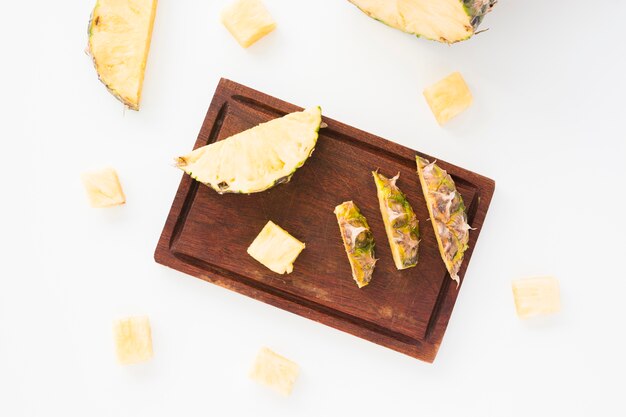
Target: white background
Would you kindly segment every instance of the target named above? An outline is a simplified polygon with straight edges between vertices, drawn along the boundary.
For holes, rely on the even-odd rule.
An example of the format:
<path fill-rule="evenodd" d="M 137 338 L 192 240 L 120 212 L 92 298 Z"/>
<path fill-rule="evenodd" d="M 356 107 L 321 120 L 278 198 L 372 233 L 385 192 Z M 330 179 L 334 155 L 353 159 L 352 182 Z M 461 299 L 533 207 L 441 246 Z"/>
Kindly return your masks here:
<path fill-rule="evenodd" d="M 357 415 L 481 416 L 625 416 L 624 258 L 626 229 L 624 220 L 626 55 L 624 44 L 625 1 L 501 1 L 482 26 L 491 30 L 453 47 L 418 39 L 368 19 L 345 0 L 303 1 L 265 0 L 279 27 L 247 51 L 239 47 L 218 21 L 225 1 L 160 0 L 147 69 L 141 112 L 125 111 L 99 82 L 85 50 L 91 1 L 5 1 L 0 12 L 2 183 L 0 262 L 0 416 L 286 416 Z M 223 76 L 302 106 L 321 104 L 326 115 L 496 179 L 496 193 L 436 362 L 430 365 L 156 264 L 152 255 L 182 174 L 171 166 L 172 157 L 192 148 L 218 79 Z M 551 273 L 561 280 L 563 311 L 558 315 L 525 322 L 516 319 L 510 285 L 512 278 Z M 155 358 L 149 363 L 124 368 L 115 363 L 111 326 L 114 317 L 146 313 L 152 321 Z M 457 69 L 463 73 L 475 97 L 473 106 L 443 129 L 437 125 L 421 94 L 423 88 Z M 291 397 L 285 399 L 246 378 L 257 349 L 266 345 L 299 363 L 303 370 Z M 82 171 L 111 165 L 118 170 L 129 202 L 124 207 L 107 210 L 90 209 L 78 176 Z"/>

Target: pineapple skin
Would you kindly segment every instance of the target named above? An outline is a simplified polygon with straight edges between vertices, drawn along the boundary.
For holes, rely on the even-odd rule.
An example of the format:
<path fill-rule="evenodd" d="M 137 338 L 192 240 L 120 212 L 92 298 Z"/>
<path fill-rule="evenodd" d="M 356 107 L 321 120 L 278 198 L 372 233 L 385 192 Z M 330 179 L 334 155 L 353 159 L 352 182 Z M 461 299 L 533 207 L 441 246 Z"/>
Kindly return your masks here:
<path fill-rule="evenodd" d="M 458 287 L 460 283 L 460 279 L 458 275 L 465 253 L 468 248 L 470 226 L 467 222 L 467 216 L 465 207 L 462 197 L 456 189 L 456 185 L 450 175 L 438 166 L 419 156 L 416 156 L 417 170 L 441 256 L 452 279 L 456 282 Z"/>
<path fill-rule="evenodd" d="M 406 29 L 402 21 L 396 17 L 390 16 L 386 18 L 376 16 L 364 8 L 359 4 L 359 0 L 348 0 L 368 16 L 388 26 L 402 31 L 415 36 L 421 38 L 447 44 L 452 44 L 470 39 L 474 35 L 478 32 L 478 28 L 482 22 L 486 14 L 490 12 L 498 0 L 459 0 L 467 17 L 466 35 L 457 39 L 448 39 L 444 37 L 435 38 L 426 36 Z M 400 0 L 378 0 L 382 2 L 387 1 L 396 3 Z"/>
<path fill-rule="evenodd" d="M 424 89 L 423 94 L 436 119 L 441 127 L 450 120 L 467 109 L 472 104 L 473 98 L 471 93 L 460 72 L 455 72 L 434 84 Z"/>
<path fill-rule="evenodd" d="M 142 69 L 139 80 L 139 87 L 137 99 L 126 97 L 122 94 L 112 85 L 104 79 L 99 68 L 99 64 L 92 48 L 92 37 L 93 31 L 98 21 L 98 10 L 103 0 L 97 0 L 96 4 L 90 16 L 88 27 L 88 46 L 86 52 L 90 56 L 99 79 L 113 96 L 122 103 L 130 110 L 139 111 L 142 90 L 145 73 L 145 68 L 151 43 L 152 35 L 158 0 L 152 0 L 152 5 L 150 21 L 148 32 L 145 56 Z"/>
<path fill-rule="evenodd" d="M 415 214 L 404 193 L 397 187 L 396 182 L 399 178 L 399 174 L 390 179 L 374 170 L 372 174 L 375 180 L 381 213 L 385 227 L 386 232 L 391 249 L 394 262 L 397 269 L 401 270 L 416 266 L 418 262 L 419 232 L 419 223 Z"/>
<path fill-rule="evenodd" d="M 361 213 L 358 207 L 351 201 L 346 201 L 335 207 L 334 212 L 337 218 L 345 251 L 349 260 L 353 278 L 360 289 L 370 283 L 377 259 L 374 256 L 374 252 L 375 242 L 369 226 L 366 219 Z"/>

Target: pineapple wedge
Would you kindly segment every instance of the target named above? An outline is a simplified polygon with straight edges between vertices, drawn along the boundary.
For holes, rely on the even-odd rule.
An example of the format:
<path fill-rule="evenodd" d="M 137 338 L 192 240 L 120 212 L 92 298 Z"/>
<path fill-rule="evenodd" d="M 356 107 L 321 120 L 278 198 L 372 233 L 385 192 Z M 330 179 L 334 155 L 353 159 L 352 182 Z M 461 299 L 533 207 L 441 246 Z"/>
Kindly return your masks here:
<path fill-rule="evenodd" d="M 222 11 L 221 20 L 223 24 L 242 47 L 247 48 L 275 29 L 276 23 L 260 0 L 237 0 Z"/>
<path fill-rule="evenodd" d="M 295 112 L 259 125 L 230 137 L 199 148 L 184 156 L 177 158 L 177 166 L 198 181 L 212 188 L 219 193 L 251 193 L 263 191 L 281 183 L 288 182 L 296 170 L 301 167 L 312 153 L 316 144 L 321 123 L 321 108 L 317 106 L 300 112 Z"/>
<path fill-rule="evenodd" d="M 462 76 L 459 72 L 454 72 L 445 78 L 425 89 L 423 93 L 438 123 L 442 125 L 468 108 L 471 104 L 473 99 L 470 91 Z"/>
<path fill-rule="evenodd" d="M 100 170 L 81 174 L 81 178 L 89 199 L 91 206 L 95 208 L 105 208 L 125 204 L 125 197 L 118 177 L 116 171 L 110 168 Z"/>
<path fill-rule="evenodd" d="M 133 110 L 139 110 L 146 63 L 149 51 L 154 20 L 156 12 L 157 0 L 98 0 L 92 13 L 89 25 L 88 53 L 92 58 L 99 78 L 114 96 L 129 108 Z"/>
<path fill-rule="evenodd" d="M 559 283 L 557 279 L 553 277 L 548 276 L 546 277 L 537 277 L 517 279 L 512 282 L 512 286 L 516 310 L 518 317 L 524 319 L 537 315 L 550 314 L 560 311 L 560 298 Z"/>
<path fill-rule="evenodd" d="M 371 280 L 375 265 L 377 260 L 374 257 L 374 248 L 375 244 L 374 239 L 366 219 L 361 213 L 357 206 L 351 201 L 347 201 L 335 207 L 334 213 L 336 214 L 345 250 L 349 260 L 353 277 L 359 288 L 366 286 Z"/>
<path fill-rule="evenodd" d="M 256 358 L 253 368 L 250 373 L 250 378 L 263 385 L 270 388 L 286 397 L 290 395 L 294 384 L 299 374 L 299 366 L 294 362 L 274 352 L 268 348 L 264 347 L 259 352 Z"/>
<path fill-rule="evenodd" d="M 375 171 L 372 171 L 376 186 L 380 209 L 395 265 L 398 270 L 406 269 L 417 265 L 418 261 L 419 229 L 419 223 L 415 214 L 404 193 L 397 187 L 396 183 L 399 177 L 399 174 L 390 179 Z"/>
<path fill-rule="evenodd" d="M 114 332 L 117 358 L 119 363 L 123 365 L 132 364 L 147 361 L 153 357 L 151 329 L 148 317 L 142 316 L 137 317 L 131 317 L 114 321 Z"/>
<path fill-rule="evenodd" d="M 478 28 L 484 17 L 496 4 L 497 0 L 362 0 L 349 0 L 367 15 L 392 27 L 414 35 L 428 39 L 450 44 L 468 39 L 477 33 Z"/>
<path fill-rule="evenodd" d="M 459 285 L 460 281 L 458 274 L 463 260 L 464 254 L 468 247 L 470 226 L 467 222 L 467 215 L 462 197 L 456 189 L 455 183 L 449 174 L 438 166 L 421 157 L 416 156 L 417 170 L 434 230 L 441 256 L 452 279 Z"/>
<path fill-rule="evenodd" d="M 259 262 L 274 272 L 280 274 L 291 273 L 293 270 L 293 264 L 300 253 L 305 248 L 305 244 L 301 242 L 292 236 L 286 231 L 271 221 L 269 221 L 257 236 L 247 250 L 247 253 Z"/>

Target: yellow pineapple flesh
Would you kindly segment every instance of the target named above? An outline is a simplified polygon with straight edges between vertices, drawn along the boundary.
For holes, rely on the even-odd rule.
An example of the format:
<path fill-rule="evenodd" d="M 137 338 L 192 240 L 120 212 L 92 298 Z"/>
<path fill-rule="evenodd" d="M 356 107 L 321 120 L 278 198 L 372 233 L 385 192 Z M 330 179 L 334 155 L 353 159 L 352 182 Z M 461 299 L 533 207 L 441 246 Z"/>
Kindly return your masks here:
<path fill-rule="evenodd" d="M 272 17 L 264 5 L 260 0 L 237 0 L 222 11 L 221 20 L 223 24 L 242 47 L 247 48 L 275 29 L 276 24 Z"/>
<path fill-rule="evenodd" d="M 251 372 L 250 377 L 257 382 L 285 396 L 289 396 L 292 390 L 294 384 L 299 374 L 299 365 L 265 347 L 260 350 L 257 356 L 255 363 Z"/>
<path fill-rule="evenodd" d="M 92 56 L 96 70 L 100 79 L 104 83 L 111 93 L 129 108 L 135 110 L 139 110 L 145 69 L 150 45 L 153 26 L 156 10 L 157 0 L 98 0 L 92 14 L 89 26 L 89 37 L 88 52 Z"/>
<path fill-rule="evenodd" d="M 462 76 L 459 72 L 455 72 L 431 86 L 425 89 L 423 93 L 438 123 L 442 125 L 468 108 L 472 102 L 472 96 L 470 91 Z"/>
<path fill-rule="evenodd" d="M 81 178 L 87 194 L 91 206 L 95 208 L 104 208 L 125 204 L 125 197 L 118 177 L 116 171 L 110 168 L 106 168 L 98 171 L 94 171 L 82 174 Z"/>
<path fill-rule="evenodd" d="M 559 283 L 557 279 L 550 276 L 542 277 L 521 278 L 513 281 L 512 286 L 516 310 L 518 317 L 525 319 L 533 316 L 557 313 L 560 309 L 560 296 Z"/>
<path fill-rule="evenodd" d="M 274 272 L 281 274 L 290 273 L 293 271 L 293 264 L 300 253 L 305 248 L 305 244 L 292 236 L 286 231 L 271 221 L 269 221 L 257 236 L 247 250 L 248 254 L 256 260 Z"/>
<path fill-rule="evenodd" d="M 147 361 L 153 357 L 151 329 L 148 317 L 142 316 L 121 319 L 114 322 L 114 333 L 116 348 L 116 354 L 119 363 L 124 365 L 137 363 Z"/>

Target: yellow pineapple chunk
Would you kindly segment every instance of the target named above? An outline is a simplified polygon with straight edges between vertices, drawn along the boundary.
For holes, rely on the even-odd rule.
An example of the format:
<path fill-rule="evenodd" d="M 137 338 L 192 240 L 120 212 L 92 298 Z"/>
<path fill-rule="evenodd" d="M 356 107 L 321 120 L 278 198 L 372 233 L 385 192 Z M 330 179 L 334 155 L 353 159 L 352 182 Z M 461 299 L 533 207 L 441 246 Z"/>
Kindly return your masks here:
<path fill-rule="evenodd" d="M 154 20 L 156 12 L 157 0 L 97 0 L 89 25 L 89 34 L 88 51 L 92 58 L 100 79 L 114 96 L 132 110 L 138 110 L 140 102 L 146 64 L 149 51 Z"/>
<path fill-rule="evenodd" d="M 559 283 L 556 278 L 547 276 L 548 277 L 537 277 L 517 279 L 512 282 L 512 286 L 517 314 L 520 318 L 525 319 L 532 316 L 555 313 L 560 310 L 560 300 Z"/>
<path fill-rule="evenodd" d="M 252 370 L 249 376 L 254 380 L 259 383 L 270 388 L 284 396 L 289 396 L 292 390 L 294 384 L 299 374 L 299 366 L 295 363 L 265 347 L 259 351 Z"/>
<path fill-rule="evenodd" d="M 116 171 L 110 168 L 106 168 L 98 171 L 94 171 L 82 174 L 81 178 L 87 193 L 91 206 L 95 208 L 103 208 L 125 204 L 125 197 L 118 177 Z"/>
<path fill-rule="evenodd" d="M 116 351 L 118 362 L 124 365 L 137 363 L 147 361 L 153 357 L 151 329 L 148 317 L 142 316 L 137 317 L 131 317 L 114 321 L 114 334 L 116 346 Z"/>
<path fill-rule="evenodd" d="M 459 72 L 454 72 L 445 78 L 432 85 L 425 89 L 423 93 L 438 123 L 442 126 L 448 121 L 468 108 L 472 102 L 472 96 L 470 91 L 462 76 Z"/>
<path fill-rule="evenodd" d="M 224 25 L 241 46 L 246 48 L 274 30 L 277 25 L 263 4 L 260 0 L 237 0 L 222 11 L 221 20 Z"/>
<path fill-rule="evenodd" d="M 248 254 L 256 260 L 274 272 L 281 274 L 290 273 L 293 271 L 293 264 L 300 253 L 305 248 L 305 244 L 292 236 L 286 231 L 271 221 L 269 221 L 257 236 L 247 250 Z"/>

